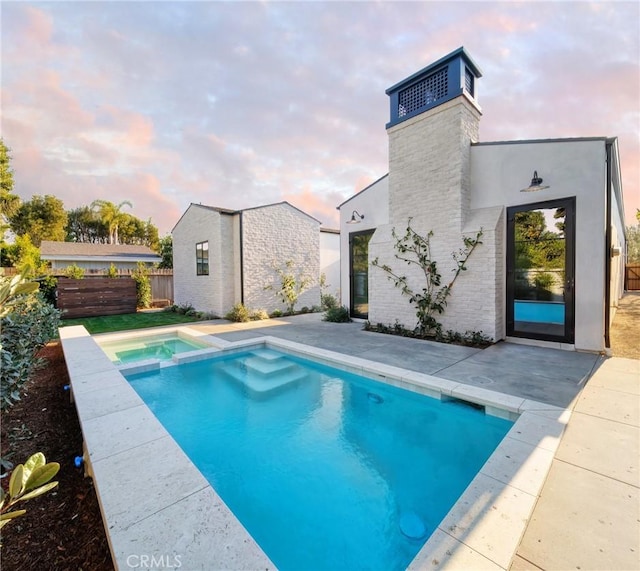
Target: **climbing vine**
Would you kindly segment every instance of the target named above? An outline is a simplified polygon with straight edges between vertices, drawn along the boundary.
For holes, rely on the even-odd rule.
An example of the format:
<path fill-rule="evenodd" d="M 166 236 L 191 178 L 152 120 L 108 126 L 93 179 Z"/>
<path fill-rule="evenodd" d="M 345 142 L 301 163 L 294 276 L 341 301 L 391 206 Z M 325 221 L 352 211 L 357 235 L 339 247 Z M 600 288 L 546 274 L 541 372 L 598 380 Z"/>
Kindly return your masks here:
<path fill-rule="evenodd" d="M 453 286 L 460 273 L 467 269 L 466 264 L 473 251 L 481 243 L 482 229 L 474 237 L 462 236 L 464 247 L 452 253 L 452 257 L 455 263 L 453 278 L 446 284 L 442 286 L 442 276 L 438 269 L 436 261 L 432 258 L 430 241 L 433 236 L 433 231 L 429 231 L 425 236 L 420 235 L 412 228 L 411 223 L 412 218 L 409 218 L 405 233 L 400 237 L 394 228 L 391 233 L 395 241 L 394 247 L 396 251 L 395 258 L 409 265 L 415 265 L 420 268 L 424 276 L 424 286 L 418 290 L 411 287 L 406 276 L 395 273 L 389 265 L 381 264 L 377 257 L 372 261 L 372 265 L 385 271 L 389 280 L 409 299 L 409 303 L 416 307 L 417 326 L 414 332 L 422 336 L 441 336 L 443 327 L 435 317 L 444 313 L 448 299 L 451 294 Z"/>

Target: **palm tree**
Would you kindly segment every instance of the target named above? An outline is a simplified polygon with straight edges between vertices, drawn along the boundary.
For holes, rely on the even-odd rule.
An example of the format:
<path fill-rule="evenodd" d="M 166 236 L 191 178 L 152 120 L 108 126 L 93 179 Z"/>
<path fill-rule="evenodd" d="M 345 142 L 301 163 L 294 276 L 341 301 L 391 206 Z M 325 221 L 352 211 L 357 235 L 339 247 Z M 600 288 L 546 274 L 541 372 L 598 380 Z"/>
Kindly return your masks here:
<path fill-rule="evenodd" d="M 109 201 L 101 200 L 94 200 L 91 204 L 91 209 L 97 209 L 102 222 L 108 227 L 110 244 L 118 244 L 118 228 L 125 214 L 121 210 L 124 205 L 127 205 L 132 208 L 133 206 L 131 202 L 126 200 L 117 205 Z"/>

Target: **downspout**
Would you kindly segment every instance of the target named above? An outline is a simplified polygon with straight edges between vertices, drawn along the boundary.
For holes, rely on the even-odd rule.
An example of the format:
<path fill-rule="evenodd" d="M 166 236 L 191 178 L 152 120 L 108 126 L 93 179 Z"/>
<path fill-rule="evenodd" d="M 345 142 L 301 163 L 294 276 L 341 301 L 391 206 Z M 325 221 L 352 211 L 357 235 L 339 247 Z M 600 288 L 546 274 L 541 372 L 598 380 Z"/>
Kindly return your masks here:
<path fill-rule="evenodd" d="M 609 141 L 606 142 L 606 221 L 605 244 L 605 326 L 604 334 L 605 342 L 605 350 L 610 349 L 610 309 L 611 293 L 610 289 L 611 285 L 611 262 L 612 238 L 611 234 L 612 216 L 612 169 L 611 165 L 612 159 L 612 143 Z"/>
<path fill-rule="evenodd" d="M 244 270 L 243 247 L 243 213 L 241 210 L 239 213 L 239 246 L 240 268 L 240 290 L 241 302 L 244 306 Z"/>

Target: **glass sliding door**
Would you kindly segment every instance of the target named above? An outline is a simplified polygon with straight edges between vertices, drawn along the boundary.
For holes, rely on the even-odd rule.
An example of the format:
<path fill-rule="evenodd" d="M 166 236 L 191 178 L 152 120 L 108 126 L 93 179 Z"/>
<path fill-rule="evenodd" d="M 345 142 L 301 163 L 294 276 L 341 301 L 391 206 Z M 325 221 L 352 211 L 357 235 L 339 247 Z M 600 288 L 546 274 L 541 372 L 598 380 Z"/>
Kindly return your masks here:
<path fill-rule="evenodd" d="M 350 269 L 350 313 L 352 317 L 368 319 L 368 272 L 369 268 L 368 255 L 368 243 L 375 230 L 366 230 L 368 231 L 349 233 Z"/>
<path fill-rule="evenodd" d="M 570 343 L 574 343 L 574 228 L 575 198 L 507 208 L 507 335 Z"/>

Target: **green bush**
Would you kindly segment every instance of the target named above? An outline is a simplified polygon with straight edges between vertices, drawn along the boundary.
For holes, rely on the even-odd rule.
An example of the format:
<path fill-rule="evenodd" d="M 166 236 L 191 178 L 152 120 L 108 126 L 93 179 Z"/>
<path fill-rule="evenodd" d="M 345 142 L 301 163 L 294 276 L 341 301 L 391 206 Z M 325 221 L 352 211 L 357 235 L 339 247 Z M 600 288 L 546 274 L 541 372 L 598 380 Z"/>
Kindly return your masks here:
<path fill-rule="evenodd" d="M 271 313 L 271 317 L 274 318 L 282 317 L 283 316 L 283 312 L 281 310 L 277 309 Z"/>
<path fill-rule="evenodd" d="M 251 320 L 250 312 L 242 303 L 238 303 L 233 306 L 233 308 L 225 315 L 225 319 L 236 322 L 247 322 Z"/>
<path fill-rule="evenodd" d="M 65 276 L 72 279 L 83 279 L 86 271 L 75 264 L 73 264 L 64 269 L 64 274 Z"/>
<path fill-rule="evenodd" d="M 119 277 L 119 272 L 115 265 L 111 263 L 109 268 L 106 273 L 106 276 L 109 278 L 114 279 Z"/>
<path fill-rule="evenodd" d="M 323 319 L 324 321 L 340 323 L 344 323 L 352 321 L 350 317 L 348 308 L 345 306 L 340 307 L 332 308 L 327 310 Z"/>
<path fill-rule="evenodd" d="M 57 307 L 57 301 L 56 294 L 58 281 L 56 277 L 49 275 L 37 279 L 39 285 L 39 289 L 43 296 L 46 302 L 50 304 L 55 307 Z"/>
<path fill-rule="evenodd" d="M 20 398 L 20 391 L 35 370 L 43 364 L 42 360 L 36 357 L 37 351 L 55 337 L 59 323 L 61 312 L 45 301 L 41 293 L 18 297 L 7 307 L 7 311 L 1 320 L 0 345 L 0 387 L 2 396 L 0 400 L 0 408 L 5 409 L 9 407 Z"/>
<path fill-rule="evenodd" d="M 250 320 L 255 321 L 269 319 L 269 315 L 266 310 L 262 309 L 258 310 L 254 310 L 250 312 Z"/>
<path fill-rule="evenodd" d="M 331 294 L 321 294 L 321 302 L 322 310 L 327 311 L 325 310 L 333 309 L 339 307 L 339 303 L 337 298 Z"/>
<path fill-rule="evenodd" d="M 137 267 L 131 275 L 132 279 L 136 282 L 137 304 L 137 308 L 148 308 L 151 306 L 152 296 L 151 286 L 146 266 L 142 263 L 138 263 Z"/>

